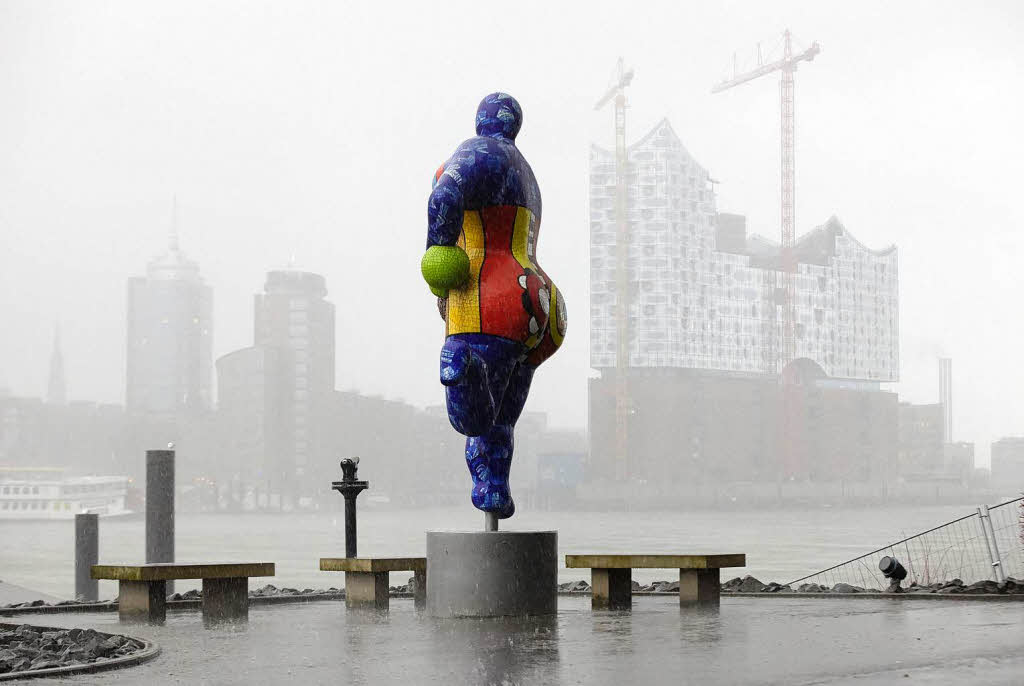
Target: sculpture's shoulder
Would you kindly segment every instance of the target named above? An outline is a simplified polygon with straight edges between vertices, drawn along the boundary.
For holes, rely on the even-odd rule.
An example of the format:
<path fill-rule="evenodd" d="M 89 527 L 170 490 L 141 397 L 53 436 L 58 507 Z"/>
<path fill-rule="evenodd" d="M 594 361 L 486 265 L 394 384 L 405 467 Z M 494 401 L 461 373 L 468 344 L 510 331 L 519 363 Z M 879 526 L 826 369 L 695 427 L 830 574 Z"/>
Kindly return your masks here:
<path fill-rule="evenodd" d="M 512 142 L 488 136 L 476 136 L 462 142 L 447 165 L 467 186 L 469 207 L 496 204 L 515 204 L 527 207 L 539 213 L 539 193 L 533 172 L 523 156 Z"/>
<path fill-rule="evenodd" d="M 484 172 L 510 168 L 514 163 L 514 159 L 517 152 L 514 145 L 485 136 L 475 136 L 462 142 L 458 147 L 448 163 L 458 168 L 463 175 L 471 176 L 475 172 Z"/>

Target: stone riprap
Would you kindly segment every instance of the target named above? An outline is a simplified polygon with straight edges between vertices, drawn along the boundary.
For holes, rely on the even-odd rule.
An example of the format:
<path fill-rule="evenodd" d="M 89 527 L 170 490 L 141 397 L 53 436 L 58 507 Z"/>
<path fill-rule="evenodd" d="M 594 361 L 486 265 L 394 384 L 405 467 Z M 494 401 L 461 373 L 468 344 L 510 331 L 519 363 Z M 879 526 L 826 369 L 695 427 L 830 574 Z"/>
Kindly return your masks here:
<path fill-rule="evenodd" d="M 51 629 L 24 624 L 15 627 L 11 625 L 0 626 L 0 674 L 9 675 L 16 673 L 92 664 L 128 656 L 146 648 L 143 642 L 124 636 L 101 633 L 90 629 Z"/>
<path fill-rule="evenodd" d="M 310 588 L 300 589 L 286 587 L 278 588 L 270 583 L 260 588 L 248 592 L 250 599 L 265 598 L 316 596 L 327 596 L 335 599 L 344 597 L 346 591 L 334 587 L 315 589 Z M 0 610 L 7 610 L 30 609 L 41 607 L 56 608 L 68 606 L 93 605 L 116 605 L 116 599 L 110 600 L 88 601 L 66 600 L 52 603 L 41 600 L 28 601 L 0 606 Z M 182 601 L 197 601 L 202 599 L 202 590 L 194 589 L 181 593 L 168 594 L 167 601 L 171 602 Z M 410 577 L 407 583 L 389 587 L 389 594 L 401 597 L 415 592 L 415 577 Z"/>
<path fill-rule="evenodd" d="M 830 587 L 812 583 L 801 584 L 796 588 L 774 582 L 765 584 L 751 575 L 734 578 L 721 584 L 721 593 L 799 593 L 810 594 L 829 593 L 836 594 L 881 593 L 880 589 L 869 589 L 840 582 Z M 901 590 L 905 593 L 930 594 L 992 594 L 1024 595 L 1024 581 L 1009 577 L 1004 585 L 990 580 L 981 581 L 968 585 L 959 579 L 923 586 L 913 583 Z M 271 583 L 249 592 L 249 598 L 297 597 L 306 596 L 328 596 L 333 599 L 344 598 L 345 591 L 334 587 L 323 589 L 299 589 L 287 587 L 278 588 Z M 0 609 L 7 610 L 103 604 L 115 604 L 116 600 L 86 601 L 65 600 L 54 603 L 38 600 L 2 605 Z M 658 581 L 644 585 L 634 581 L 631 585 L 633 593 L 678 593 L 678 581 Z M 591 586 L 586 580 L 560 583 L 557 590 L 562 593 L 591 593 Z M 415 579 L 411 576 L 406 584 L 389 587 L 389 594 L 396 597 L 403 597 L 415 593 Z M 167 598 L 168 602 L 201 600 L 203 593 L 199 590 L 191 590 L 186 592 L 169 594 Z"/>
<path fill-rule="evenodd" d="M 721 593 L 796 593 L 813 594 L 828 593 L 837 594 L 882 593 L 881 589 L 870 589 L 845 583 L 838 583 L 830 587 L 813 583 L 802 584 L 795 588 L 775 582 L 765 584 L 753 576 L 748 575 L 742 578 L 737 577 L 721 584 Z M 913 583 L 901 590 L 905 593 L 928 594 L 926 593 L 992 595 L 997 594 L 1024 595 L 1024 581 L 1009 577 L 1003 585 L 990 580 L 981 581 L 968 585 L 959 579 L 923 586 Z M 644 586 L 633 580 L 631 589 L 635 593 L 678 593 L 678 581 L 656 581 Z M 566 593 L 591 593 L 591 587 L 585 580 L 559 584 L 559 591 Z"/>

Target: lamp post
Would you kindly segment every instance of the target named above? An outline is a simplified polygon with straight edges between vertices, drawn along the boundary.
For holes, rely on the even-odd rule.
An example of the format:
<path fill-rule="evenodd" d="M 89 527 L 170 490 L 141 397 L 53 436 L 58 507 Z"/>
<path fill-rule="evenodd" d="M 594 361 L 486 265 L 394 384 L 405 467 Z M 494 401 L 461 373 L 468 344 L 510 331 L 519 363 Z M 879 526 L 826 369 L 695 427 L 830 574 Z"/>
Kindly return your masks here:
<path fill-rule="evenodd" d="M 332 482 L 332 489 L 338 491 L 345 499 L 345 538 L 346 558 L 352 558 L 357 557 L 357 537 L 356 498 L 361 492 L 369 487 L 368 481 L 357 480 L 358 457 L 341 459 L 340 465 L 343 472 L 343 477 L 341 481 Z"/>

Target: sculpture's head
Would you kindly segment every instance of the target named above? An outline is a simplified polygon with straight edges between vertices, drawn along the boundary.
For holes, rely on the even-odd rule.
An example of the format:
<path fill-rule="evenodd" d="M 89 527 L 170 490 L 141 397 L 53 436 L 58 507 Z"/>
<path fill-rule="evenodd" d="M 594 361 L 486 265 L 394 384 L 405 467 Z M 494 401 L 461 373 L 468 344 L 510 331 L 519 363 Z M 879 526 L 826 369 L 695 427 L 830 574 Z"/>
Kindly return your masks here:
<path fill-rule="evenodd" d="M 514 140 L 520 129 L 522 122 L 522 111 L 518 102 L 510 95 L 498 92 L 485 96 L 478 107 L 476 118 L 476 135 L 506 139 L 510 142 Z"/>

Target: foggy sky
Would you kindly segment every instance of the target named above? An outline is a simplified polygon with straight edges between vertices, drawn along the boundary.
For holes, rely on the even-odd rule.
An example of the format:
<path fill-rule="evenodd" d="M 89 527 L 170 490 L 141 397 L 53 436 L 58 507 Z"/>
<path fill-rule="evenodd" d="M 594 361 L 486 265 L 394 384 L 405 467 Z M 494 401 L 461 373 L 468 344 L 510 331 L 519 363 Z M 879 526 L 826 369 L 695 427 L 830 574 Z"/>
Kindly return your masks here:
<path fill-rule="evenodd" d="M 70 399 L 124 402 L 125 281 L 165 247 L 173 195 L 178 197 L 181 244 L 214 289 L 214 356 L 252 344 L 252 295 L 261 289 L 266 271 L 289 263 L 324 274 L 337 308 L 337 386 L 430 405 L 444 401 L 436 367 L 444 329 L 419 271 L 431 174 L 472 131 L 476 102 L 489 91 L 510 91 L 524 106 L 524 125 L 517 142 L 535 170 L 545 202 L 538 258 L 566 296 L 569 314 L 567 344 L 538 373 L 527 409 L 548 411 L 556 425 L 583 426 L 587 417 L 588 289 L 587 149 L 590 142 L 612 143 L 612 112 L 592 112 L 621 53 L 636 70 L 627 122 L 630 143 L 666 115 L 692 154 L 718 181 L 718 209 L 747 214 L 749 231 L 779 236 L 779 106 L 776 74 L 714 96 L 709 88 L 730 72 L 734 50 L 748 63 L 759 40 L 767 53 L 788 25 L 801 49 L 817 39 L 823 53 L 796 73 L 797 234 L 836 214 L 856 237 L 875 250 L 895 243 L 900 251 L 901 399 L 937 402 L 939 355 L 954 358 L 954 440 L 974 440 L 985 463 L 989 440 L 1024 431 L 1020 256 L 1024 253 L 1020 184 L 1024 170 L 1021 6 L 1016 3 L 722 2 L 455 3 L 51 2 L 2 0 L 0 12 L 0 386 L 27 397 L 44 394 L 54 323 L 61 322 Z"/>

